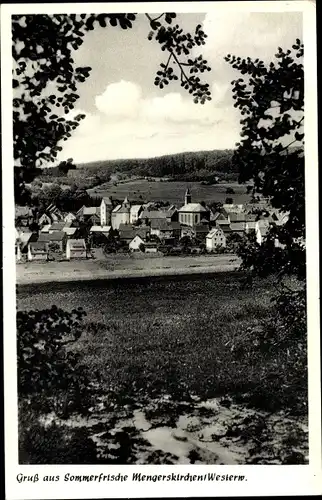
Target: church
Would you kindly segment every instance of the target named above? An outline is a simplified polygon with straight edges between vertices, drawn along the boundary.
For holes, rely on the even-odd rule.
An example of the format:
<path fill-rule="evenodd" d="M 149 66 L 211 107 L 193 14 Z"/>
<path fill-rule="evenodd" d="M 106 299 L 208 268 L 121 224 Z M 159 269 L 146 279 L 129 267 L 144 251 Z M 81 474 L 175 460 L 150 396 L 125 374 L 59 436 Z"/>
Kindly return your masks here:
<path fill-rule="evenodd" d="M 185 194 L 185 203 L 179 210 L 179 223 L 193 227 L 204 222 L 204 223 L 208 223 L 209 221 L 210 214 L 209 210 L 199 203 L 192 203 L 192 199 L 191 194 L 188 187 Z"/>

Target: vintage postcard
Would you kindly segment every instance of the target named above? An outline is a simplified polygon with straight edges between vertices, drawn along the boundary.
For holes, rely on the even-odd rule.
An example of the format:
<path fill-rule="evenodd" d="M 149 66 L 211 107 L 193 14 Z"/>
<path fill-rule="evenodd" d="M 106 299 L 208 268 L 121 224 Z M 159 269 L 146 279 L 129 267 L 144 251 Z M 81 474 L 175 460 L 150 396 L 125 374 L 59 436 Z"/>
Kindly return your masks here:
<path fill-rule="evenodd" d="M 320 376 L 316 26 L 315 2 L 309 1 L 233 2 L 26 4 L 1 6 L 4 324 L 6 500 L 86 498 L 194 497 L 322 494 Z"/>

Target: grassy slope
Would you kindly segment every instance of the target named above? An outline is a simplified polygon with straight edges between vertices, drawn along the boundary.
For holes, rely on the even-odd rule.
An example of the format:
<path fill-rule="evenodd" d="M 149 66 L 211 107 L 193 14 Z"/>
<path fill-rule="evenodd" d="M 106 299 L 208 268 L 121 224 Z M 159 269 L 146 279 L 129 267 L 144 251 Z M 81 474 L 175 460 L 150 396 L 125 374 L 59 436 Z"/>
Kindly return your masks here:
<path fill-rule="evenodd" d="M 199 183 L 194 183 L 192 188 L 191 183 L 185 182 L 152 182 L 145 180 L 138 180 L 124 183 L 120 183 L 116 186 L 110 184 L 103 188 L 97 187 L 88 191 L 91 195 L 102 196 L 111 196 L 116 199 L 124 199 L 125 196 L 128 196 L 130 200 L 141 200 L 140 195 L 144 201 L 167 201 L 178 205 L 183 204 L 185 191 L 189 185 L 192 193 L 193 201 L 203 201 L 207 203 L 216 202 L 220 202 L 224 203 L 227 197 L 232 197 L 235 203 L 244 203 L 249 202 L 250 198 L 246 193 L 246 186 L 235 183 L 229 183 L 206 186 Z M 227 187 L 232 187 L 236 193 L 232 195 L 226 194 Z"/>
<path fill-rule="evenodd" d="M 228 393 L 238 398 L 248 392 L 246 399 L 254 406 L 266 409 L 292 408 L 297 391 L 296 382 L 293 378 L 291 362 L 282 350 L 270 354 L 260 351 L 256 346 L 257 337 L 249 333 L 248 329 L 270 315 L 270 299 L 272 290 L 268 283 L 263 282 L 252 290 L 241 291 L 239 281 L 233 272 L 206 279 L 132 282 L 93 287 L 89 285 L 58 292 L 43 292 L 41 297 L 34 295 L 18 296 L 18 307 L 24 309 L 35 307 L 48 307 L 54 303 L 66 309 L 66 304 L 81 306 L 88 312 L 86 332 L 75 347 L 83 356 L 83 361 L 93 373 L 100 372 L 104 388 L 113 387 L 126 396 L 138 391 L 152 395 L 167 392 L 178 398 L 194 393 L 207 397 Z"/>

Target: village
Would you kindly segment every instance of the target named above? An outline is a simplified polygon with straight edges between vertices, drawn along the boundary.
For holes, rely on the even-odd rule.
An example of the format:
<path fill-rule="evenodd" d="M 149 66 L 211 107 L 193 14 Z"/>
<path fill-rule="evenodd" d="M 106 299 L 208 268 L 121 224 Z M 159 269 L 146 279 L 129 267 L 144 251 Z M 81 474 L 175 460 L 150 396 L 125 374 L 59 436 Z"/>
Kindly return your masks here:
<path fill-rule="evenodd" d="M 191 190 L 187 188 L 181 206 L 170 205 L 164 206 L 152 202 L 133 205 L 126 196 L 123 202 L 117 204 L 111 197 L 103 197 L 99 206 L 84 206 L 76 212 L 62 213 L 52 202 L 43 213 L 34 213 L 29 207 L 16 207 L 15 221 L 16 235 L 15 251 L 17 262 L 43 261 L 103 258 L 108 253 L 130 253 L 135 252 L 143 254 L 173 255 L 209 253 L 234 253 L 236 246 L 245 235 L 252 233 L 260 246 L 271 224 L 281 225 L 285 223 L 285 218 L 273 210 L 265 210 L 265 216 L 256 208 L 240 204 L 234 204 L 232 199 L 226 199 L 227 203 L 208 206 L 204 203 L 193 201 Z M 276 239 L 275 245 L 280 245 Z"/>

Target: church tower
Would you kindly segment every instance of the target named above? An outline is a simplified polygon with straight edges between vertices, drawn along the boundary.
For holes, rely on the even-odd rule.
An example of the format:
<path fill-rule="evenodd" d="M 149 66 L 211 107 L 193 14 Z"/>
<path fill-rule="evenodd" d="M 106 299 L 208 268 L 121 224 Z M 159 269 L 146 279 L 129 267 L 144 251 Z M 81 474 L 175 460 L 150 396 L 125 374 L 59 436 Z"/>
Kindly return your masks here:
<path fill-rule="evenodd" d="M 190 204 L 191 202 L 191 194 L 189 188 L 187 188 L 185 195 L 185 205 Z"/>

